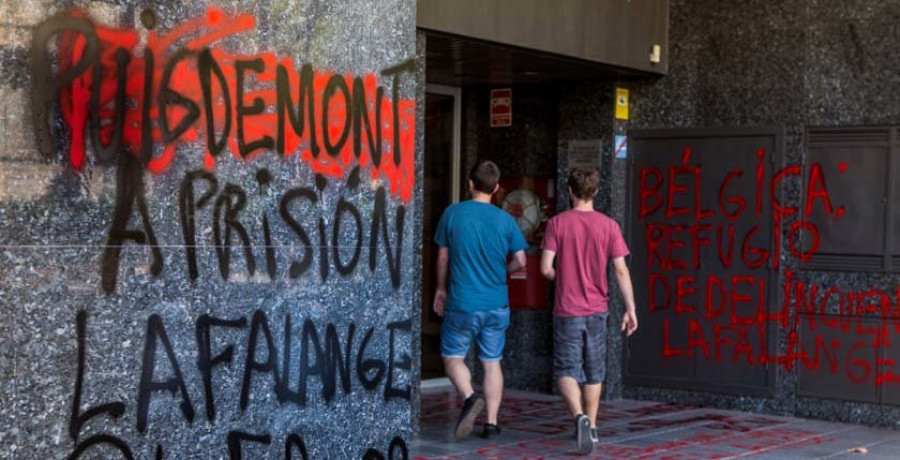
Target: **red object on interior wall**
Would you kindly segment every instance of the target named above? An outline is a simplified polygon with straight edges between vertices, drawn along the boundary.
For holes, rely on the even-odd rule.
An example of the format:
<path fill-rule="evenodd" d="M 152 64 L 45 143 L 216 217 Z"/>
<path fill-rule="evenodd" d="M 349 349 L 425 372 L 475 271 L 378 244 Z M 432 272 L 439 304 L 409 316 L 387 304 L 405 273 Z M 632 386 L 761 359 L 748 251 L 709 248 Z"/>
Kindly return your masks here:
<path fill-rule="evenodd" d="M 490 105 L 490 127 L 507 127 L 511 126 L 512 114 L 512 90 L 508 89 L 497 89 L 491 90 Z"/>
<path fill-rule="evenodd" d="M 531 246 L 527 252 L 527 265 L 526 270 L 509 275 L 508 280 L 510 303 L 511 309 L 530 310 L 542 310 L 548 308 L 549 284 L 540 273 L 540 246 L 547 220 L 555 214 L 555 181 L 548 177 L 502 177 L 500 183 L 500 187 L 493 199 L 493 203 L 507 211 L 514 218 Z"/>
<path fill-rule="evenodd" d="M 519 272 L 508 275 L 509 300 L 511 309 L 518 310 L 543 310 L 548 308 L 549 282 L 540 274 L 540 262 L 541 254 L 526 254 L 527 266 L 523 272 Z"/>

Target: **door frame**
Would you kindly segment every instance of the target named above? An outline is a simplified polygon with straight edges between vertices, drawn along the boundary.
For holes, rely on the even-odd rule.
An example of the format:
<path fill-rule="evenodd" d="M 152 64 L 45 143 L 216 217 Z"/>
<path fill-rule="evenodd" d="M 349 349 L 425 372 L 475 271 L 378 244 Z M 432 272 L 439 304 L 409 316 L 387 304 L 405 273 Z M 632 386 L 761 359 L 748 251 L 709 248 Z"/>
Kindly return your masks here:
<path fill-rule="evenodd" d="M 453 97 L 453 104 L 452 123 L 453 123 L 451 159 L 451 204 L 459 203 L 461 195 L 461 128 L 462 116 L 461 103 L 462 99 L 461 94 L 461 88 L 449 86 L 430 84 L 426 84 L 425 92 L 435 94 Z M 422 388 L 436 387 L 450 385 L 449 378 L 445 376 L 428 380 L 424 380 L 420 383 Z M 429 298 L 431 293 L 422 292 L 423 305 L 425 299 Z M 423 318 L 423 330 L 421 331 L 424 336 L 424 315 Z M 423 270 L 425 266 L 425 262 L 423 258 Z M 430 244 L 430 242 L 424 242 L 424 244 Z M 422 359 L 424 355 L 419 357 Z M 424 292 L 424 282 L 423 287 Z"/>
<path fill-rule="evenodd" d="M 434 84 L 426 84 L 426 93 L 434 93 L 453 97 L 454 101 L 453 116 L 453 132 L 452 163 L 452 196 L 451 203 L 455 204 L 460 201 L 461 191 L 461 108 L 461 88 Z"/>

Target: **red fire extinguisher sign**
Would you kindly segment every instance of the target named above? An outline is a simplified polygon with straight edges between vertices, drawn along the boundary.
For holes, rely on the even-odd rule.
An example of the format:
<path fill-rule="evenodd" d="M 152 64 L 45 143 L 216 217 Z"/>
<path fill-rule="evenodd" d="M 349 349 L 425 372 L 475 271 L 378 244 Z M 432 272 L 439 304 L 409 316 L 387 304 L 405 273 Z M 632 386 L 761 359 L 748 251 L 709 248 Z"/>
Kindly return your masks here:
<path fill-rule="evenodd" d="M 511 126 L 512 114 L 512 90 L 508 88 L 506 89 L 497 89 L 491 90 L 490 105 L 490 127 L 507 127 Z"/>

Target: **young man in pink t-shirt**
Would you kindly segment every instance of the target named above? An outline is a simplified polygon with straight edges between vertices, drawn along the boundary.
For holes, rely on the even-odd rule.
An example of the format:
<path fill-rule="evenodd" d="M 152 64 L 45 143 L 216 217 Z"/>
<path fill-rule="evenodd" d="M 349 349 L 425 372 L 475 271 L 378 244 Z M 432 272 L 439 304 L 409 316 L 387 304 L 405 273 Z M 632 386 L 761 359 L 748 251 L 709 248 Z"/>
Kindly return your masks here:
<path fill-rule="evenodd" d="M 606 337 L 609 293 L 607 279 L 607 265 L 612 261 L 618 285 L 627 306 L 620 328 L 630 336 L 638 328 L 631 279 L 625 259 L 629 252 L 617 223 L 605 215 L 594 210 L 593 201 L 599 189 L 599 173 L 594 169 L 574 168 L 569 175 L 568 189 L 574 208 L 554 217 L 548 222 L 542 244 L 541 272 L 548 280 L 556 280 L 553 327 L 554 331 L 554 373 L 559 390 L 570 412 L 575 419 L 578 450 L 580 454 L 589 454 L 597 440 L 596 419 L 606 368 Z"/>

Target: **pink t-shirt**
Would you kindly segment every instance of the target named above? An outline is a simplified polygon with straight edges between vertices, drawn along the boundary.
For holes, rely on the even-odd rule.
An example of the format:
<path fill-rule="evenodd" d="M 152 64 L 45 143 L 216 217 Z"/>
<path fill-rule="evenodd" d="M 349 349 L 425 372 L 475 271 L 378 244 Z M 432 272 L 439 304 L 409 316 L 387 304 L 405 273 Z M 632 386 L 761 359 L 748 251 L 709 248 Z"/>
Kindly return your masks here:
<path fill-rule="evenodd" d="M 608 290 L 607 271 L 608 261 L 630 254 L 618 225 L 614 220 L 599 212 L 569 210 L 550 219 L 546 227 L 541 249 L 556 252 L 556 283 L 554 315 L 563 317 L 586 316 L 607 311 L 609 294 Z"/>

